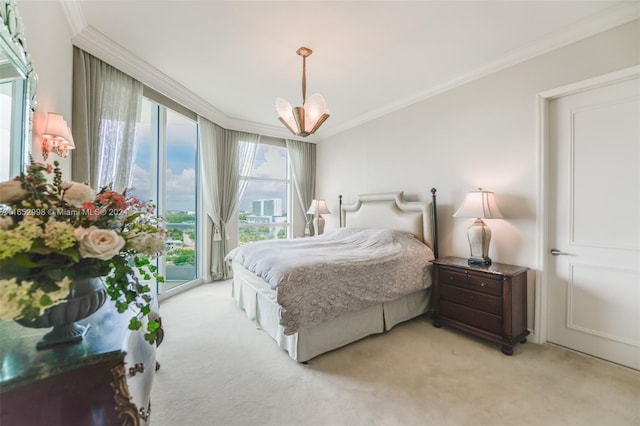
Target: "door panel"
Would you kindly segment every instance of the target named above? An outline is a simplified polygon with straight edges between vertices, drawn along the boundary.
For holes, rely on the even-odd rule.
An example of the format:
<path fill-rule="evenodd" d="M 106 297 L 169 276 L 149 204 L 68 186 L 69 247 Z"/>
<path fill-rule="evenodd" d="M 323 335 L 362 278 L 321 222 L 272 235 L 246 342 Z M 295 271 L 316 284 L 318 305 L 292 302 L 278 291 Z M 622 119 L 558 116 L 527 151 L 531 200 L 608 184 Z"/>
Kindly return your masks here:
<path fill-rule="evenodd" d="M 555 248 L 566 254 L 549 257 L 549 286 L 548 341 L 640 370 L 640 121 L 639 80 L 635 78 L 552 100 L 549 104 L 550 171 L 549 249 Z"/>
<path fill-rule="evenodd" d="M 640 313 L 637 309 L 637 302 L 627 296 L 638 291 L 635 285 L 639 278 L 637 271 L 609 267 L 604 265 L 592 265 L 570 264 L 567 294 L 567 328 L 625 343 L 640 346 L 639 334 L 640 322 Z"/>

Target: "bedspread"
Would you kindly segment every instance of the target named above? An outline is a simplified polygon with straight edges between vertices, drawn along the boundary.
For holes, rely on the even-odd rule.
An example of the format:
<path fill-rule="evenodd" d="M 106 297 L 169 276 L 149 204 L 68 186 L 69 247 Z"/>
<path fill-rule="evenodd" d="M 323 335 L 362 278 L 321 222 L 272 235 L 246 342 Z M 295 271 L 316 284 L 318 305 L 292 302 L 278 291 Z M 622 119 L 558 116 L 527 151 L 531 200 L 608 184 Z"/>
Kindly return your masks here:
<path fill-rule="evenodd" d="M 430 249 L 407 232 L 377 229 L 358 229 L 342 228 L 323 235 L 307 238 L 255 242 L 233 249 L 225 259 L 238 263 L 264 280 L 276 291 L 277 301 L 281 308 L 280 324 L 284 327 L 284 334 L 293 334 L 302 328 L 323 322 L 346 312 L 360 310 L 375 303 L 386 302 L 431 286 L 430 262 L 434 257 Z"/>

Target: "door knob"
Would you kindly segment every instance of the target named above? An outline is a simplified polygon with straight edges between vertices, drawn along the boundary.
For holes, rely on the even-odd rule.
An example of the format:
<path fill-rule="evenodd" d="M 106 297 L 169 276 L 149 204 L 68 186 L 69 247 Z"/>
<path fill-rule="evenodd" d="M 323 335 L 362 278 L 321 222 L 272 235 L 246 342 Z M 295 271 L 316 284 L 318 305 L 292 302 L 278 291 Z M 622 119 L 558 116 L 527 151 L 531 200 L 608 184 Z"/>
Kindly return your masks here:
<path fill-rule="evenodd" d="M 550 253 L 555 256 L 564 255 L 569 255 L 569 253 L 563 252 L 555 248 L 550 250 Z"/>

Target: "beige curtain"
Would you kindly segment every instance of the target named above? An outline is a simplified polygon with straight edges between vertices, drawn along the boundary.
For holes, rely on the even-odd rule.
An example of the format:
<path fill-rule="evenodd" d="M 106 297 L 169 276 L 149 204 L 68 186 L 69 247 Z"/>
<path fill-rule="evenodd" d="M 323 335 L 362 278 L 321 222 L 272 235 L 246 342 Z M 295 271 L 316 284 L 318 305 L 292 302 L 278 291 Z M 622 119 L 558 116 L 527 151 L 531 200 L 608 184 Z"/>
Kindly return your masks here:
<path fill-rule="evenodd" d="M 301 209 L 305 219 L 305 235 L 313 235 L 314 232 L 311 224 L 312 216 L 305 214 L 314 197 L 315 191 L 316 161 L 316 144 L 293 140 L 285 140 L 291 165 L 294 185 L 296 196 L 296 205 Z"/>
<path fill-rule="evenodd" d="M 198 117 L 199 129 L 199 153 L 204 205 L 213 227 L 210 249 L 209 269 L 210 275 L 207 280 L 222 280 L 231 277 L 231 272 L 225 263 L 224 258 L 228 252 L 229 248 L 227 224 L 237 212 L 241 195 L 240 177 L 242 173 L 247 174 L 253 163 L 260 139 L 259 135 L 223 129 L 210 121 L 202 117 Z"/>
<path fill-rule="evenodd" d="M 129 76 L 74 46 L 73 69 L 73 90 L 72 131 L 76 148 L 73 152 L 72 171 L 72 180 L 89 183 L 95 189 L 111 184 L 114 190 L 121 191 L 129 187 L 134 157 L 134 148 L 135 128 L 140 116 L 143 85 Z"/>

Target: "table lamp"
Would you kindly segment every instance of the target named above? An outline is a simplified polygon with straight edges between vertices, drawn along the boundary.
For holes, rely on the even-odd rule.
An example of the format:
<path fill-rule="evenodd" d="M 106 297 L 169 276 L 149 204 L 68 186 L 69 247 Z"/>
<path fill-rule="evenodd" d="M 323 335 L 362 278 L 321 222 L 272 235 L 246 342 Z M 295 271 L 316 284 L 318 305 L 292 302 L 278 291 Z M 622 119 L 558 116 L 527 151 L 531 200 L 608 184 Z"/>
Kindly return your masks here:
<path fill-rule="evenodd" d="M 311 204 L 306 214 L 314 214 L 313 225 L 315 231 L 315 235 L 321 235 L 324 231 L 324 226 L 325 222 L 324 218 L 322 218 L 321 214 L 331 214 L 327 207 L 325 199 L 314 199 Z"/>
<path fill-rule="evenodd" d="M 475 218 L 477 219 L 468 229 L 467 233 L 470 246 L 471 255 L 468 260 L 468 264 L 473 265 L 491 265 L 491 260 L 488 255 L 491 236 L 491 230 L 482 219 L 501 219 L 503 216 L 496 204 L 493 192 L 485 191 L 480 188 L 478 190 L 467 193 L 461 206 L 452 217 Z"/>

